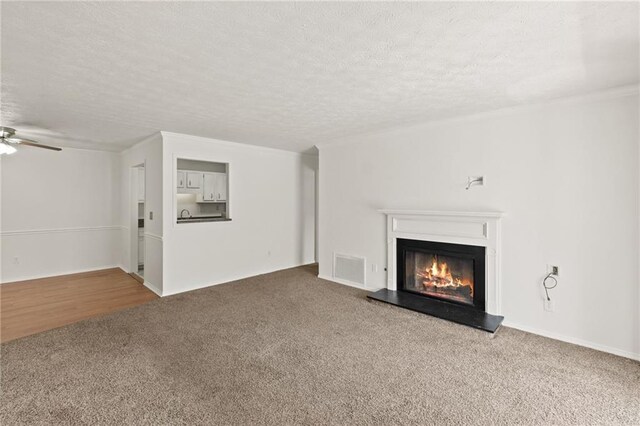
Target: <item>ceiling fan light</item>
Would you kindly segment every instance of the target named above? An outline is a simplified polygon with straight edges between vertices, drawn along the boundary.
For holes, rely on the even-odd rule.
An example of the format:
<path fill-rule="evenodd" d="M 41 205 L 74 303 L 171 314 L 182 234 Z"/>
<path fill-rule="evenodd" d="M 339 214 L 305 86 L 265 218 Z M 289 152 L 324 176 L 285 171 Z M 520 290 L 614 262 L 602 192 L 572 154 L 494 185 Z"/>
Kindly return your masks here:
<path fill-rule="evenodd" d="M 0 143 L 0 155 L 5 154 L 9 155 L 14 153 L 16 152 L 16 148 L 10 145 L 3 141 L 1 142 Z"/>

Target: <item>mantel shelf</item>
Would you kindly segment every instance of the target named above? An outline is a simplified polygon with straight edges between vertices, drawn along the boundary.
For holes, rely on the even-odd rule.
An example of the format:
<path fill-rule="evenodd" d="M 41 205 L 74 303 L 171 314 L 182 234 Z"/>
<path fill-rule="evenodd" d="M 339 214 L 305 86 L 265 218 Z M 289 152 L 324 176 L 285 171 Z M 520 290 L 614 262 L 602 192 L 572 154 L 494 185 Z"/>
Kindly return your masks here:
<path fill-rule="evenodd" d="M 437 216 L 441 217 L 445 216 L 456 217 L 471 217 L 494 218 L 499 218 L 504 217 L 506 213 L 498 211 L 482 211 L 478 212 L 460 211 L 439 211 L 417 210 L 409 210 L 387 209 L 379 209 L 378 212 L 388 215 L 423 216 Z"/>

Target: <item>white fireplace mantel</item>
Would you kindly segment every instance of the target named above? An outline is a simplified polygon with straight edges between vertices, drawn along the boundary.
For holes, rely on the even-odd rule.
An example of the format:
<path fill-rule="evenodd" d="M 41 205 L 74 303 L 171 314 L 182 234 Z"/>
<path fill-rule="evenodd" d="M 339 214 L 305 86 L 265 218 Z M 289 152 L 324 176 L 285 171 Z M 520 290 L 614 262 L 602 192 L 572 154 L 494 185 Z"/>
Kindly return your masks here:
<path fill-rule="evenodd" d="M 398 238 L 480 246 L 486 247 L 485 309 L 488 314 L 501 315 L 501 235 L 500 222 L 505 213 L 493 211 L 469 212 L 402 210 L 384 209 L 379 211 L 387 216 L 387 244 L 388 260 L 387 289 L 392 290 L 397 290 L 396 247 Z"/>

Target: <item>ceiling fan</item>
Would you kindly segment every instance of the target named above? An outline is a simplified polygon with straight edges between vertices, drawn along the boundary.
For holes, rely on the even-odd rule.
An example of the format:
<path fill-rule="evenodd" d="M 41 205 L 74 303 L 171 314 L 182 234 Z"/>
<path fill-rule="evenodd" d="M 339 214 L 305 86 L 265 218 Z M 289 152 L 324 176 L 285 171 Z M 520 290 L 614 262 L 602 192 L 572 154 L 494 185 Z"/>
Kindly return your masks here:
<path fill-rule="evenodd" d="M 47 149 L 61 152 L 62 148 L 42 144 L 32 140 L 16 137 L 14 136 L 16 131 L 15 129 L 7 127 L 0 126 L 0 155 L 5 154 L 13 154 L 16 150 L 16 146 L 23 145 Z"/>

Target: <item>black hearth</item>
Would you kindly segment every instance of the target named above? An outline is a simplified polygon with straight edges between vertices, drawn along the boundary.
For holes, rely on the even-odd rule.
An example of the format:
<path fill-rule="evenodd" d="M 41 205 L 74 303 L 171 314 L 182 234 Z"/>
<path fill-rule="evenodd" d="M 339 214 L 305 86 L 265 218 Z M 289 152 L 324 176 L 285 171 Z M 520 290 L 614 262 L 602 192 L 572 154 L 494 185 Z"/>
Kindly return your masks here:
<path fill-rule="evenodd" d="M 396 249 L 397 291 L 381 290 L 370 295 L 371 298 L 488 331 L 495 332 L 504 318 L 485 313 L 485 247 L 437 242 L 402 239 L 397 239 Z"/>

